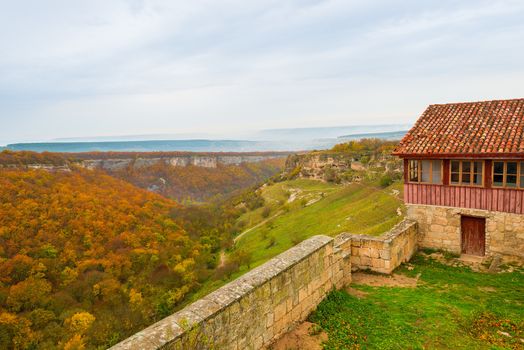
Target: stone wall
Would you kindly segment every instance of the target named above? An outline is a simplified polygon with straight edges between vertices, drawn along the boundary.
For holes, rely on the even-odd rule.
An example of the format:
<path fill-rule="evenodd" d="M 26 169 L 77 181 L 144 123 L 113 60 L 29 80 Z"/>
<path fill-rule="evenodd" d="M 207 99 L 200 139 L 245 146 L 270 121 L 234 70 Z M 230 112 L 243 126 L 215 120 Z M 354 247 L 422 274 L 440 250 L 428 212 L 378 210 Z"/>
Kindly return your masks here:
<path fill-rule="evenodd" d="M 303 242 L 194 303 L 182 310 L 156 323 L 113 347 L 114 350 L 127 349 L 139 349 L 143 350 L 160 348 L 177 349 L 259 349 L 270 345 L 276 338 L 290 330 L 299 322 L 303 321 L 316 307 L 329 291 L 349 283 L 351 278 L 351 240 L 343 236 L 334 239 L 326 236 L 315 236 Z"/>
<path fill-rule="evenodd" d="M 407 217 L 419 223 L 419 246 L 424 247 L 442 249 L 459 254 L 461 253 L 461 216 L 465 215 L 486 218 L 486 256 L 502 255 L 506 260 L 524 260 L 524 215 L 474 209 L 438 206 L 407 204 Z"/>
<path fill-rule="evenodd" d="M 342 234 L 345 238 L 350 240 L 351 244 L 351 259 L 353 268 L 364 269 L 389 274 L 402 263 L 409 261 L 417 249 L 417 222 L 409 220 L 404 220 L 384 235 L 378 237 L 366 235 Z"/>

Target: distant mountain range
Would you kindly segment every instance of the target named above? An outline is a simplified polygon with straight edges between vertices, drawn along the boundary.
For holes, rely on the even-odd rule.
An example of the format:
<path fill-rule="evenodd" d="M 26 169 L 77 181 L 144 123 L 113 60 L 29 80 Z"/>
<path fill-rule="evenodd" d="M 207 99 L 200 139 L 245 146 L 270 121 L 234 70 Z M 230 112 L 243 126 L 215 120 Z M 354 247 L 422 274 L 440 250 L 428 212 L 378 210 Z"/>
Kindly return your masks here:
<path fill-rule="evenodd" d="M 88 152 L 99 151 L 103 152 L 114 151 L 144 152 L 159 151 L 225 152 L 281 151 L 321 150 L 330 148 L 336 144 L 349 140 L 355 140 L 365 138 L 377 138 L 391 140 L 402 138 L 409 126 L 401 124 L 393 125 L 373 125 L 307 128 L 281 129 L 264 130 L 245 135 L 242 139 L 183 139 L 183 134 L 171 135 L 138 135 L 107 137 L 75 138 L 55 140 L 55 142 L 23 143 L 8 144 L 6 148 L 14 150 L 26 150 L 40 152 L 46 151 L 53 152 Z M 169 139 L 170 136 L 182 138 Z M 188 134 L 184 136 L 194 136 Z"/>
<path fill-rule="evenodd" d="M 381 125 L 366 125 L 348 126 L 326 127 L 291 128 L 285 129 L 272 129 L 264 130 L 251 134 L 245 139 L 256 140 L 264 140 L 271 141 L 276 140 L 299 141 L 307 141 L 321 139 L 336 139 L 342 136 L 359 135 L 367 134 L 374 135 L 391 132 L 402 132 L 402 130 L 407 130 L 412 126 L 408 124 L 385 124 Z"/>
<path fill-rule="evenodd" d="M 339 136 L 338 139 L 345 140 L 357 140 L 365 138 L 377 138 L 387 140 L 400 140 L 406 134 L 408 130 L 403 130 L 401 131 L 397 131 L 378 133 L 370 133 L 354 134 Z"/>

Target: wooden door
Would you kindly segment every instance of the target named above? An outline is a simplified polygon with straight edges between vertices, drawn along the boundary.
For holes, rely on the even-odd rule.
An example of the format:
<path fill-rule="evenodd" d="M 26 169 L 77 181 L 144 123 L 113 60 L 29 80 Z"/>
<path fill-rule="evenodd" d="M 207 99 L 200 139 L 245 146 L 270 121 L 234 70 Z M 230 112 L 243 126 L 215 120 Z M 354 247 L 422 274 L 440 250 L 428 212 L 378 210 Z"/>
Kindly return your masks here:
<path fill-rule="evenodd" d="M 464 254 L 468 254 L 481 256 L 485 256 L 485 218 L 478 218 L 474 217 L 462 216 L 461 219 L 462 252 Z"/>

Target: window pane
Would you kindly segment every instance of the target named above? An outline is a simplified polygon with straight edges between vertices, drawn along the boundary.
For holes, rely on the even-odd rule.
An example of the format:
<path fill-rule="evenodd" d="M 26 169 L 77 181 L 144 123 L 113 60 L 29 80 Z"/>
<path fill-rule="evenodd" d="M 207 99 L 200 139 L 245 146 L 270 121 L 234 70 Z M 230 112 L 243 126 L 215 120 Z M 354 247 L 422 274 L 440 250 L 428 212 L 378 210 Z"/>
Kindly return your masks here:
<path fill-rule="evenodd" d="M 467 184 L 469 184 L 471 182 L 470 173 L 462 173 L 462 183 Z"/>
<path fill-rule="evenodd" d="M 520 179 L 520 188 L 524 188 L 524 176 L 521 176 Z"/>
<path fill-rule="evenodd" d="M 502 162 L 494 162 L 494 173 L 502 174 L 504 169 L 504 163 Z"/>
<path fill-rule="evenodd" d="M 435 183 L 439 184 L 442 182 L 441 177 L 441 167 L 442 161 L 438 160 L 434 160 L 432 166 L 432 182 Z"/>
<path fill-rule="evenodd" d="M 503 186 L 503 175 L 494 175 L 494 179 L 493 184 L 495 186 Z"/>
<path fill-rule="evenodd" d="M 412 159 L 409 163 L 409 181 L 416 182 L 418 182 L 418 161 L 414 161 Z"/>
<path fill-rule="evenodd" d="M 482 162 L 475 162 L 474 165 L 474 172 L 477 173 L 481 173 L 482 171 Z"/>
<path fill-rule="evenodd" d="M 523 175 L 524 175 L 524 162 L 521 162 L 520 165 L 520 174 Z"/>
<path fill-rule="evenodd" d="M 482 177 L 482 173 L 478 173 L 474 174 L 474 176 L 473 180 L 475 185 L 483 185 Z"/>
<path fill-rule="evenodd" d="M 506 179 L 506 186 L 509 187 L 516 187 L 516 185 L 517 177 L 514 175 L 508 175 Z"/>
<path fill-rule="evenodd" d="M 421 182 L 430 182 L 430 161 L 428 160 L 425 160 L 421 161 Z"/>
<path fill-rule="evenodd" d="M 459 170 L 459 161 L 451 161 L 451 171 L 453 172 L 457 172 L 458 174 Z"/>
<path fill-rule="evenodd" d="M 468 173 L 471 172 L 471 163 L 468 161 L 463 161 L 462 164 L 462 171 L 463 173 L 468 172 Z"/>
<path fill-rule="evenodd" d="M 457 173 L 452 173 L 451 176 L 451 183 L 456 184 L 460 183 L 459 182 L 459 174 Z"/>
<path fill-rule="evenodd" d="M 517 174 L 517 162 L 507 162 L 507 174 Z"/>

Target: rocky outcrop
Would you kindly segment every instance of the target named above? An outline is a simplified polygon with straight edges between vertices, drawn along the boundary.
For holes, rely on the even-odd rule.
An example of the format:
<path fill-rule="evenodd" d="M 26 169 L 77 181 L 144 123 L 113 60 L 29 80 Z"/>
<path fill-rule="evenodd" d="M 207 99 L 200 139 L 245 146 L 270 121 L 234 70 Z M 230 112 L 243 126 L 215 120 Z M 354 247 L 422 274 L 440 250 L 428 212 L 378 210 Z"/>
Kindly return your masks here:
<path fill-rule="evenodd" d="M 295 176 L 319 180 L 330 181 L 359 181 L 361 177 L 361 172 L 374 172 L 383 174 L 387 172 L 402 173 L 402 161 L 387 154 L 377 156 L 357 155 L 352 155 L 347 153 L 319 151 L 301 154 L 295 154 L 288 157 L 286 161 L 286 173 Z"/>
<path fill-rule="evenodd" d="M 80 162 L 80 165 L 86 168 L 91 169 L 99 168 L 107 170 L 119 170 L 131 166 L 135 168 L 141 168 L 150 166 L 162 162 L 169 164 L 175 167 L 196 166 L 200 167 L 215 168 L 220 164 L 225 165 L 238 165 L 244 163 L 250 163 L 262 161 L 267 159 L 280 158 L 284 158 L 288 154 L 276 153 L 268 153 L 262 155 L 258 154 L 254 155 L 248 154 L 243 155 L 203 154 L 188 154 L 176 156 L 168 156 L 152 158 L 141 158 L 143 157 L 131 158 L 99 159 L 87 159 Z"/>
<path fill-rule="evenodd" d="M 340 173 L 350 170 L 353 159 L 345 154 L 313 153 L 306 154 L 298 154 L 289 156 L 286 162 L 286 172 L 293 172 L 300 168 L 300 176 L 306 178 L 324 180 L 327 171 L 333 171 Z"/>

